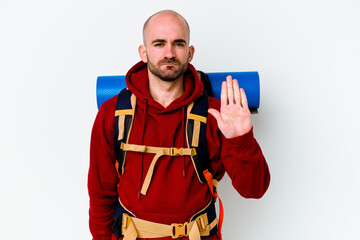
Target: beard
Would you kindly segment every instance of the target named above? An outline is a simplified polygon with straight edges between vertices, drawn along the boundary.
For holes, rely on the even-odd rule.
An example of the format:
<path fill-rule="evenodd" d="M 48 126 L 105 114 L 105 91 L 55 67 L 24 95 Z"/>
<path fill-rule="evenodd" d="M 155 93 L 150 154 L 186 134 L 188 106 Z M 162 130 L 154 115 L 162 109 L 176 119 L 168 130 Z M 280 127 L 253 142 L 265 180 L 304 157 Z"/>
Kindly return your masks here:
<path fill-rule="evenodd" d="M 176 61 L 173 57 L 172 59 L 165 59 L 161 61 L 156 65 L 154 64 L 148 59 L 147 63 L 148 69 L 149 67 L 150 72 L 160 79 L 167 82 L 172 82 L 179 78 L 187 70 L 188 64 L 187 62 L 183 64 L 177 60 Z M 165 71 L 160 69 L 160 68 L 163 64 L 167 64 L 168 63 L 174 64 L 174 66 L 166 67 Z"/>

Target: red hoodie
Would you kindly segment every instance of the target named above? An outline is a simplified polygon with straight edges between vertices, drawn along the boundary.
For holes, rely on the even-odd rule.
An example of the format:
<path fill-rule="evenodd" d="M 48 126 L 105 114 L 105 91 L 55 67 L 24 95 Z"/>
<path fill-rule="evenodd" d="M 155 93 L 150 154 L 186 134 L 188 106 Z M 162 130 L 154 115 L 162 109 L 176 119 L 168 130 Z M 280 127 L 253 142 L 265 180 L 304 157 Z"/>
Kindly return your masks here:
<path fill-rule="evenodd" d="M 207 184 L 200 183 L 191 160 L 190 156 L 163 156 L 157 161 L 150 186 L 146 195 L 140 195 L 140 190 L 146 174 L 154 155 L 149 153 L 127 152 L 124 175 L 118 176 L 115 168 L 114 137 L 115 112 L 117 96 L 102 104 L 99 110 L 92 131 L 90 151 L 90 165 L 88 177 L 88 187 L 90 199 L 89 222 L 93 240 L 116 239 L 111 230 L 113 208 L 118 196 L 125 207 L 141 219 L 167 224 L 185 222 L 195 213 L 204 207 L 209 202 L 211 195 Z M 203 85 L 191 63 L 185 73 L 184 82 L 184 94 L 175 100 L 165 108 L 154 100 L 149 92 L 148 86 L 149 82 L 146 63 L 139 62 L 126 74 L 126 83 L 129 89 L 137 98 L 137 106 L 129 143 L 149 146 L 186 148 L 185 122 L 186 118 L 186 106 L 202 95 Z M 253 136 L 252 130 L 245 135 L 230 139 L 226 139 L 221 133 L 213 116 L 209 113 L 206 131 L 207 142 L 212 174 L 216 179 L 220 180 L 226 171 L 230 177 L 234 187 L 244 198 L 261 198 L 266 191 L 270 180 L 270 176 L 267 164 L 259 146 Z M 209 108 L 220 109 L 220 101 L 209 97 Z M 207 239 L 217 239 L 216 235 Z M 173 239 L 169 237 L 160 239 Z"/>

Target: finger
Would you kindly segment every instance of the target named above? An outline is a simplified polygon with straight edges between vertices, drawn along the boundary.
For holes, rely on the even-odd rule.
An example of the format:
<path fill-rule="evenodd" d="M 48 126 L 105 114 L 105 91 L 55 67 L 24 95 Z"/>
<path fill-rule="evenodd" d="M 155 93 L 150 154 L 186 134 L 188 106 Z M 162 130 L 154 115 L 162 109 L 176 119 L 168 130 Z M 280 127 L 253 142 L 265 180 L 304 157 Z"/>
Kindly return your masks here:
<path fill-rule="evenodd" d="M 222 117 L 219 111 L 215 109 L 211 109 L 213 108 L 209 109 L 208 108 L 208 112 L 217 120 L 218 124 L 218 125 L 222 123 L 223 121 Z"/>
<path fill-rule="evenodd" d="M 232 76 L 228 75 L 230 76 L 227 76 L 226 81 L 227 79 L 227 92 L 229 104 L 230 105 L 234 104 L 234 96 L 233 85 Z"/>
<path fill-rule="evenodd" d="M 240 89 L 241 97 L 241 101 L 242 105 L 244 108 L 248 108 L 248 104 L 247 99 L 245 92 L 243 88 Z"/>
<path fill-rule="evenodd" d="M 235 104 L 241 105 L 241 95 L 240 93 L 238 81 L 235 78 L 233 81 L 233 86 L 235 98 Z"/>
<path fill-rule="evenodd" d="M 227 83 L 224 81 L 222 82 L 221 93 L 221 99 L 220 97 L 221 102 L 221 106 L 223 106 L 227 105 L 227 85 L 226 87 Z"/>

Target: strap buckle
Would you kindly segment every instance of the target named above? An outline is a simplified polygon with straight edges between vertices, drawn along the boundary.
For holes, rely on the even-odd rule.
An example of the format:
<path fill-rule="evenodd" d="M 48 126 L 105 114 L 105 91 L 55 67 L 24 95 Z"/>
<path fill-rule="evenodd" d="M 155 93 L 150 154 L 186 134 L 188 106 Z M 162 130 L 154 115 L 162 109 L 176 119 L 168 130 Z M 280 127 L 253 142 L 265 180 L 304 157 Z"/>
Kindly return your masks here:
<path fill-rule="evenodd" d="M 182 237 L 188 236 L 187 228 L 187 224 L 189 224 L 186 222 L 182 224 L 174 223 L 171 224 L 173 228 L 172 231 L 172 236 L 170 236 L 174 239 L 176 239 Z"/>
<path fill-rule="evenodd" d="M 191 148 L 191 156 L 197 155 L 196 149 L 195 148 Z"/>
<path fill-rule="evenodd" d="M 208 224 L 209 225 L 207 213 L 205 213 L 201 215 L 196 218 L 195 220 L 198 226 L 200 232 L 204 231 L 209 228 Z"/>
<path fill-rule="evenodd" d="M 173 156 L 179 156 L 188 155 L 192 156 L 197 155 L 196 150 L 195 148 L 190 148 L 192 149 L 187 148 L 183 149 L 185 148 L 177 148 L 173 147 L 175 148 L 170 148 L 170 154 L 168 155 Z"/>
<path fill-rule="evenodd" d="M 130 224 L 131 218 L 128 214 L 124 213 L 123 212 L 122 226 L 124 230 L 127 230 Z"/>
<path fill-rule="evenodd" d="M 182 156 L 183 154 L 183 150 L 182 152 L 183 148 L 171 148 L 171 156 Z"/>

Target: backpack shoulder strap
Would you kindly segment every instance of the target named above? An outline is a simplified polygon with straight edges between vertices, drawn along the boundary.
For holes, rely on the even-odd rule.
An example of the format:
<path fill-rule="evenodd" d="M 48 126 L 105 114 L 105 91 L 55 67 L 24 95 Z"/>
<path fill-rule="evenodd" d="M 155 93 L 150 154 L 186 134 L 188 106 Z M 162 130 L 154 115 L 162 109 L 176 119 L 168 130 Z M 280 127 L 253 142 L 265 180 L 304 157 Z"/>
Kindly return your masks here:
<path fill-rule="evenodd" d="M 124 168 L 125 162 L 126 152 L 120 148 L 121 144 L 128 143 L 130 134 L 132 127 L 135 112 L 136 104 L 136 97 L 131 91 L 127 89 L 123 89 L 118 95 L 116 108 L 115 115 L 114 142 L 115 140 L 115 150 L 116 168 L 119 174 L 124 174 Z"/>
<path fill-rule="evenodd" d="M 214 97 L 214 96 L 211 83 L 209 76 L 205 73 L 201 71 L 197 70 L 198 76 L 202 82 L 204 86 L 204 90 L 206 90 L 206 91 L 210 97 Z"/>
<path fill-rule="evenodd" d="M 210 165 L 207 148 L 206 133 L 206 128 L 208 108 L 208 96 L 206 91 L 204 91 L 201 97 L 200 97 L 192 103 L 188 105 L 187 111 L 186 130 L 187 143 L 189 148 L 195 148 L 196 154 L 191 157 L 195 169 L 200 182 L 206 183 L 206 179 L 203 173 L 206 169 L 210 170 Z M 135 95 L 131 93 L 131 91 L 127 89 L 123 89 L 118 96 L 115 114 L 115 128 L 114 132 L 115 148 L 116 169 L 117 169 L 119 175 L 124 173 L 126 153 L 121 146 L 128 142 L 134 118 L 136 103 L 136 99 Z"/>
<path fill-rule="evenodd" d="M 206 132 L 206 128 L 208 108 L 208 95 L 206 91 L 204 91 L 201 97 L 200 97 L 188 106 L 187 110 L 186 133 L 188 148 L 196 148 L 196 154 L 191 157 L 194 166 L 198 177 L 201 183 L 205 183 L 207 182 L 205 177 L 203 173 L 204 170 L 209 169 L 210 171 L 210 163 L 207 149 Z"/>

